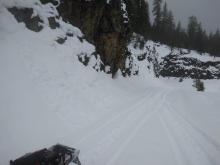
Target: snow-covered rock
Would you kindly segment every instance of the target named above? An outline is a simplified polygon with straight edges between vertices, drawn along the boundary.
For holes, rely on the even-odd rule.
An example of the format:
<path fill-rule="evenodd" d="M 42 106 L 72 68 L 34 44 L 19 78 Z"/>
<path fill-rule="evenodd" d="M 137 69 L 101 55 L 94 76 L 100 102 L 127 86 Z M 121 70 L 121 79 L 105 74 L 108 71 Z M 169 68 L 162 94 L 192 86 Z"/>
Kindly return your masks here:
<path fill-rule="evenodd" d="M 197 79 L 220 79 L 220 71 L 219 67 L 220 63 L 220 58 L 216 57 L 213 57 L 206 53 L 200 54 L 194 51 L 189 51 L 184 49 L 176 48 L 171 49 L 170 47 L 157 43 L 150 41 L 141 41 L 144 39 L 140 39 L 140 36 L 134 36 L 134 38 L 129 45 L 128 48 L 132 55 L 132 57 L 136 59 L 134 64 L 138 66 L 142 66 L 141 62 L 144 63 L 148 66 L 148 70 L 153 71 L 156 77 L 162 76 L 163 77 L 177 77 Z"/>

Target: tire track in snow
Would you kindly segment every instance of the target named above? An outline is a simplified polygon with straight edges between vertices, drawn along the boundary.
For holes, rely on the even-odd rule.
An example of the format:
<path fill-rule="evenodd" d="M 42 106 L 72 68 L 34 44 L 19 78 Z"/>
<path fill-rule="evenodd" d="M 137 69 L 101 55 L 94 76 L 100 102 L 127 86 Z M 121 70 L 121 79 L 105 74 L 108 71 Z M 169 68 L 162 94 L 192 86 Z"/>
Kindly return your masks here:
<path fill-rule="evenodd" d="M 162 124 L 163 125 L 166 132 L 169 140 L 170 140 L 170 143 L 172 147 L 173 153 L 175 156 L 175 160 L 177 161 L 177 165 L 188 165 L 190 164 L 186 154 L 185 153 L 183 149 L 178 141 L 178 135 L 177 137 L 173 131 L 172 129 L 171 131 L 170 125 L 167 120 L 165 116 L 163 115 L 165 114 L 162 114 L 164 110 L 159 114 L 159 117 Z M 172 122 L 171 124 L 173 124 Z"/>
<path fill-rule="evenodd" d="M 143 97 L 147 94 L 144 94 L 144 95 L 138 98 L 137 100 L 139 100 L 138 103 L 135 104 L 131 106 L 127 109 L 120 111 L 121 112 L 116 111 L 112 112 L 112 111 L 106 115 L 104 116 L 106 117 L 100 117 L 102 118 L 91 125 L 91 126 L 84 128 L 83 132 L 87 132 L 87 133 L 79 135 L 81 139 L 77 142 L 76 143 L 77 145 L 82 143 L 98 132 L 104 128 L 117 120 L 119 120 L 124 117 L 130 115 L 130 113 L 137 112 L 137 111 L 133 110 L 139 107 L 139 106 L 144 104 L 146 102 L 146 97 Z M 150 94 L 148 98 L 147 99 L 151 99 L 151 96 L 153 96 L 153 92 L 151 91 L 150 90 Z M 81 129 L 80 131 L 82 131 Z"/>
<path fill-rule="evenodd" d="M 86 159 L 84 164 L 91 164 L 91 160 L 89 159 L 94 159 L 94 161 L 99 161 L 101 157 L 105 157 L 105 155 L 110 155 L 108 154 L 104 154 L 109 151 L 109 147 L 110 149 L 114 148 L 113 145 L 119 138 L 119 140 L 123 137 L 123 133 L 128 129 L 129 126 L 129 129 L 132 129 L 132 126 L 135 126 L 137 121 L 142 115 L 142 111 L 143 109 L 139 110 L 133 110 L 132 113 L 128 113 L 126 116 L 122 116 L 116 120 L 114 120 L 110 123 L 108 124 L 97 132 L 96 132 L 91 136 L 87 137 L 81 144 L 83 146 L 80 146 L 81 150 L 85 149 L 86 150 L 83 154 L 83 155 Z"/>
<path fill-rule="evenodd" d="M 164 92 L 160 92 L 160 94 L 153 97 L 151 96 L 147 97 L 148 99 L 149 97 L 149 103 L 146 99 L 146 96 L 143 100 L 144 102 L 141 101 L 137 106 L 138 110 L 134 110 L 130 111 L 133 113 L 126 114 L 126 119 L 125 116 L 121 116 L 122 118 L 119 118 L 108 123 L 98 131 L 91 136 L 87 137 L 86 138 L 85 140 L 81 141 L 81 146 L 80 145 L 81 150 L 82 148 L 86 150 L 82 158 L 84 159 L 85 163 L 92 164 L 92 162 L 96 162 L 97 160 L 98 159 L 102 159 L 101 157 L 105 157 L 104 156 L 103 154 L 108 155 L 107 152 L 112 152 L 107 150 L 114 148 L 113 144 L 114 145 L 117 144 L 115 147 L 117 147 L 117 153 L 110 153 L 114 159 L 112 157 L 110 162 L 116 159 L 117 159 L 119 153 L 120 156 L 120 151 L 122 151 L 138 131 L 147 121 L 162 105 L 160 103 L 157 109 L 153 108 L 153 110 L 147 111 L 146 107 L 155 107 L 155 105 L 158 105 L 158 99 L 160 102 L 162 97 L 163 93 Z M 109 159 L 109 156 L 105 158 L 103 158 L 103 164 L 107 160 L 105 159 Z M 97 158 L 97 154 L 100 157 L 98 158 Z"/>
<path fill-rule="evenodd" d="M 190 122 L 190 121 L 186 119 L 180 114 L 176 111 L 174 109 L 170 103 L 168 103 L 169 111 L 172 111 L 172 113 L 178 120 L 180 124 L 186 131 L 186 132 L 194 141 L 206 155 L 210 162 L 212 162 L 211 164 L 215 165 L 219 165 L 220 163 L 220 159 L 216 159 L 220 154 L 220 147 L 218 143 L 214 141 L 214 140 L 201 130 Z M 209 151 L 213 151 L 210 153 L 208 152 L 206 147 L 210 148 L 209 149 Z"/>
<path fill-rule="evenodd" d="M 128 137 L 119 147 L 117 151 L 113 156 L 109 162 L 108 161 L 107 165 L 114 165 L 115 161 L 119 158 L 123 151 L 129 144 L 131 141 L 142 127 L 145 125 L 152 115 L 154 115 L 154 114 L 159 112 L 159 111 L 163 106 L 165 100 L 166 92 L 162 92 L 159 96 L 158 99 L 154 99 L 157 101 L 153 102 L 153 106 L 156 105 L 156 107 L 157 108 L 155 108 L 150 112 L 143 115 L 144 116 L 142 120 L 139 121 L 139 122 L 133 131 L 130 132 Z M 160 104 L 157 105 L 155 104 L 159 102 Z"/>
<path fill-rule="evenodd" d="M 197 164 L 204 165 L 210 165 L 211 163 L 210 158 L 207 154 L 195 140 L 192 136 L 186 129 L 186 128 L 181 125 L 181 123 L 180 119 L 176 118 L 176 116 L 174 116 L 174 112 L 171 112 L 171 108 L 170 108 L 169 104 L 166 103 L 166 107 L 162 112 L 161 110 L 160 118 L 163 124 L 166 129 L 167 133 L 173 147 L 173 152 L 175 153 L 178 164 L 185 165 L 183 164 L 192 165 L 199 165 Z"/>
<path fill-rule="evenodd" d="M 182 116 L 181 114 L 174 110 L 174 109 L 169 103 L 170 110 L 186 125 L 199 134 L 210 143 L 216 148 L 216 151 L 217 149 L 219 153 L 220 151 L 220 144 L 218 143 L 210 137 L 203 131 L 197 127 L 191 122 Z"/>

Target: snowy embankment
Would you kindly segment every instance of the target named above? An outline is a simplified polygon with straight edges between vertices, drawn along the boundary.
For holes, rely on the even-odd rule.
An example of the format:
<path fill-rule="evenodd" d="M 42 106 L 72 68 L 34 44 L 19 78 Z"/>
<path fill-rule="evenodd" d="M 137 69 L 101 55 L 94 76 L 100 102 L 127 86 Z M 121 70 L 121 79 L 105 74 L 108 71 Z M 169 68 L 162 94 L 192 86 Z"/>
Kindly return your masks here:
<path fill-rule="evenodd" d="M 46 26 L 39 34 L 26 29 L 24 24 L 16 22 L 15 18 L 7 11 L 5 7 L 1 5 L 0 10 L 0 127 L 0 164 L 8 164 L 10 159 L 14 159 L 28 152 L 50 146 L 56 143 L 60 143 L 81 149 L 80 159 L 83 165 L 122 165 L 126 164 L 189 165 L 220 165 L 220 133 L 219 129 L 220 123 L 220 84 L 218 80 L 205 81 L 206 92 L 198 93 L 192 86 L 192 80 L 184 80 L 181 84 L 175 79 L 155 79 L 147 70 L 147 65 L 140 62 L 140 75 L 129 78 L 123 78 L 119 73 L 116 79 L 112 81 L 111 76 L 84 66 L 78 61 L 77 55 L 81 53 L 91 54 L 95 48 L 84 40 L 83 44 L 78 39 L 79 32 L 75 32 L 75 37 L 68 37 L 66 42 L 62 46 L 55 41 L 58 35 L 63 34 L 63 29 L 53 30 Z M 94 66 L 95 60 L 91 60 L 89 65 Z"/>

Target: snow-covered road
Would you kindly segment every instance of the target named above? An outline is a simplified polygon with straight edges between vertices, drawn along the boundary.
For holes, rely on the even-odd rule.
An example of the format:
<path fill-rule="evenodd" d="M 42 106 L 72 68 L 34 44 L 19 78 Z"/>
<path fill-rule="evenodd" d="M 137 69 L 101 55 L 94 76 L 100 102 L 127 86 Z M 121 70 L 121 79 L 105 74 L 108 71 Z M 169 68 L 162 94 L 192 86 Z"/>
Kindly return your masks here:
<path fill-rule="evenodd" d="M 107 119 L 98 125 L 88 129 L 89 134 L 83 135 L 79 142 L 79 146 L 81 147 L 82 151 L 86 151 L 83 157 L 83 160 L 85 156 L 85 164 L 89 163 L 93 158 L 101 164 L 103 164 L 108 160 L 110 161 L 106 164 L 114 164 L 116 159 L 121 156 L 121 155 L 124 150 L 128 146 L 130 142 L 144 125 L 149 120 L 162 108 L 162 104 L 163 100 L 159 102 L 157 101 L 164 98 L 164 93 L 157 93 L 153 90 L 148 90 L 146 95 L 141 97 L 138 101 L 134 100 L 131 105 L 124 109 L 117 111 L 109 116 Z M 100 151 L 100 146 L 102 148 Z M 91 132 L 89 130 L 93 130 Z"/>
<path fill-rule="evenodd" d="M 172 93 L 172 89 L 164 89 L 152 87 L 145 91 L 145 96 L 142 96 L 138 101 L 134 101 L 131 105 L 115 114 L 109 114 L 108 117 L 104 118 L 85 129 L 85 134 L 80 135 L 82 138 L 76 143 L 82 151 L 83 155 L 81 156 L 83 164 L 104 164 L 108 165 L 135 164 L 145 164 L 150 162 L 152 164 L 176 164 L 183 165 L 187 164 L 194 165 L 198 164 L 207 165 L 216 165 L 220 163 L 218 156 L 220 152 L 220 145 L 205 132 L 183 116 L 172 107 L 172 103 L 167 98 Z"/>
<path fill-rule="evenodd" d="M 18 24 L 12 16 L 4 8 L 0 8 L 0 137 L 0 165 L 8 164 L 10 159 L 14 159 L 28 152 L 50 146 L 56 143 L 60 143 L 81 149 L 80 158 L 82 165 L 147 165 L 220 165 L 220 84 L 218 80 L 205 81 L 205 92 L 197 92 L 192 86 L 192 80 L 185 80 L 181 83 L 174 79 L 156 79 L 148 73 L 146 64 L 140 64 L 140 75 L 129 78 L 124 78 L 119 75 L 116 79 L 112 80 L 110 75 L 94 71 L 90 66 L 86 67 L 79 63 L 76 55 L 84 51 L 88 53 L 94 52 L 94 47 L 87 42 L 81 43 L 76 37 L 68 38 L 65 44 L 59 45 L 54 41 L 60 31 L 46 28 L 40 33 L 35 33 L 27 30 L 23 24 Z"/>

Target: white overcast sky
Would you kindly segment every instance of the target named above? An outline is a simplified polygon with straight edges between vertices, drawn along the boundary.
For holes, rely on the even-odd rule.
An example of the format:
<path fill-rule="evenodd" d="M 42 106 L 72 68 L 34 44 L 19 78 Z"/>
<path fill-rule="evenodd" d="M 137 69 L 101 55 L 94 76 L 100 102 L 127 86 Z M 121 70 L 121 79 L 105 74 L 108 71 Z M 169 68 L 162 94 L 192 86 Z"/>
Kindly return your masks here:
<path fill-rule="evenodd" d="M 188 17 L 192 15 L 195 15 L 198 19 L 198 20 L 202 22 L 203 27 L 208 31 L 216 31 L 217 27 L 218 28 L 220 29 L 220 0 L 166 0 L 169 9 L 173 11 L 175 18 L 178 22 L 179 19 L 183 25 L 186 26 L 188 21 Z M 148 1 L 150 5 L 150 11 L 152 11 L 152 4 L 153 0 L 148 0 Z M 165 0 L 163 0 L 164 3 Z"/>

